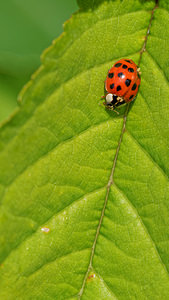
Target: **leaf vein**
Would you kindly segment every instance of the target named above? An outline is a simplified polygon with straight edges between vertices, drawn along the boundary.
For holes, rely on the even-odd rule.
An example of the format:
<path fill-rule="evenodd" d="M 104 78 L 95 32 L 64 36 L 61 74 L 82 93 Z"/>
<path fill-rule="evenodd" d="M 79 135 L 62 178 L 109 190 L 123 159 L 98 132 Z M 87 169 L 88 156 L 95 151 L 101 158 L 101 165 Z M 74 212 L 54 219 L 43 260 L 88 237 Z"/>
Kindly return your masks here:
<path fill-rule="evenodd" d="M 115 186 L 123 196 L 132 208 L 137 216 L 138 216 L 139 219 L 141 224 L 142 224 L 142 228 L 143 228 L 147 236 L 147 237 L 150 241 L 156 253 L 161 265 L 162 265 L 163 268 L 168 277 L 169 277 L 169 274 L 165 265 L 158 251 L 154 241 L 153 240 L 149 232 L 149 231 L 144 222 L 139 214 L 138 210 L 136 208 L 133 204 L 128 198 L 125 193 L 124 194 L 123 189 L 122 191 L 116 183 Z"/>
<path fill-rule="evenodd" d="M 129 107 L 130 104 L 128 104 L 124 114 L 123 123 L 123 124 L 119 141 L 116 151 L 115 157 L 114 157 L 112 169 L 108 183 L 107 187 L 107 191 L 105 200 L 98 226 L 94 242 L 91 250 L 91 254 L 89 262 L 88 268 L 84 277 L 84 279 L 82 283 L 82 286 L 80 290 L 78 295 L 78 299 L 80 300 L 84 291 L 84 290 L 86 283 L 87 278 L 89 273 L 92 268 L 92 264 L 96 245 L 102 223 L 106 208 L 111 185 L 114 184 L 113 178 L 117 160 L 119 151 L 120 151 L 120 146 L 122 142 L 123 136 L 124 133 L 126 128 L 126 124 Z M 140 56 L 138 65 L 140 65 L 141 59 L 144 52 L 146 48 L 147 41 L 149 33 L 149 30 L 151 26 L 155 9 L 157 8 L 157 4 L 156 4 L 151 12 L 151 17 L 148 25 L 146 37 L 144 43 L 140 52 Z"/>
<path fill-rule="evenodd" d="M 140 94 L 145 103 L 146 104 L 151 117 L 151 119 L 153 122 L 154 126 L 158 132 L 159 134 L 159 135 L 167 147 L 168 147 L 168 144 L 165 139 L 164 136 L 161 135 L 160 131 L 155 122 L 153 117 L 152 112 L 148 104 L 148 103 L 142 93 L 140 89 Z"/>
<path fill-rule="evenodd" d="M 110 293 L 112 297 L 112 300 L 118 299 L 117 300 L 119 299 L 115 296 L 114 292 L 110 289 L 110 288 L 103 277 L 97 272 L 96 272 L 94 268 L 93 267 L 93 272 L 96 273 L 96 274 L 104 284 Z"/>
<path fill-rule="evenodd" d="M 45 152 L 30 164 L 25 167 L 21 172 L 17 174 L 17 176 L 13 178 L 9 184 L 4 187 L 8 187 L 14 183 L 16 179 L 22 175 L 27 169 L 31 167 L 46 156 L 56 150 L 56 148 L 61 147 L 67 143 L 71 142 L 75 139 L 79 137 L 84 134 L 90 130 L 94 130 L 93 129 L 106 123 L 109 121 L 114 121 L 110 119 L 109 120 L 107 119 L 103 121 L 95 124 L 94 125 L 90 125 L 80 132 L 73 136 L 67 138 L 63 141 L 59 142 L 59 143 L 54 145 L 51 149 L 46 152 Z"/>
<path fill-rule="evenodd" d="M 101 212 L 101 216 L 99 220 L 99 223 L 97 229 L 96 234 L 91 251 L 91 254 L 89 263 L 88 268 L 85 275 L 80 292 L 79 291 L 78 299 L 81 299 L 81 297 L 83 293 L 85 285 L 88 275 L 92 268 L 92 264 L 95 251 L 96 245 L 103 219 L 108 200 L 109 192 L 110 192 L 110 188 L 113 183 L 113 178 L 117 160 L 118 156 L 118 155 L 122 141 L 124 132 L 125 132 L 126 123 L 128 110 L 129 109 L 129 105 L 128 104 L 123 118 L 123 123 L 120 137 L 118 145 L 116 149 L 115 158 L 114 156 L 113 164 L 111 172 L 107 186 L 107 190 L 106 197 L 105 199 L 103 208 Z"/>
<path fill-rule="evenodd" d="M 163 69 L 162 69 L 157 61 L 147 49 L 146 50 L 147 53 L 156 65 L 158 69 L 164 78 L 164 79 L 166 82 L 168 86 L 168 78 L 167 78 L 165 73 Z"/>
<path fill-rule="evenodd" d="M 36 230 L 37 231 L 35 231 L 27 236 L 26 238 L 19 242 L 19 244 L 15 247 L 11 249 L 10 250 L 10 251 L 1 263 L 1 264 L 5 263 L 5 262 L 12 252 L 16 250 L 33 235 L 37 233 L 37 232 L 41 227 L 46 226 L 47 222 L 51 222 L 49 221 L 54 217 L 56 217 L 62 213 L 72 205 L 73 205 L 78 202 L 82 200 L 83 198 L 102 190 L 106 188 L 104 185 L 103 187 L 97 188 L 83 195 L 76 199 L 72 202 L 70 203 L 62 209 L 55 214 L 55 213 L 45 220 L 44 220 L 43 224 L 39 224 Z"/>
<path fill-rule="evenodd" d="M 141 150 L 145 153 L 147 157 L 157 168 L 168 181 L 169 179 L 169 178 L 167 174 L 163 168 L 158 164 L 148 151 L 143 147 L 138 140 L 136 140 L 129 130 L 126 127 L 126 133 L 128 133 L 128 134 L 138 147 L 142 149 Z"/>
<path fill-rule="evenodd" d="M 51 264 L 58 261 L 58 260 L 66 258 L 70 255 L 82 252 L 88 250 L 90 250 L 90 248 L 86 248 L 82 249 L 66 253 L 64 255 L 58 256 L 51 260 L 45 263 L 40 266 L 35 270 L 33 272 L 29 272 L 31 273 L 24 275 L 28 278 L 32 277 L 31 276 L 36 274 L 37 273 L 43 268 L 49 265 L 50 264 Z"/>
<path fill-rule="evenodd" d="M 22 125 L 26 124 L 33 116 L 33 115 L 38 108 L 42 105 L 47 98 L 51 96 L 54 91 L 58 89 L 63 82 L 61 82 L 56 89 L 52 88 L 48 94 L 42 101 L 40 104 L 40 105 L 35 106 L 30 117 L 28 117 Z M 37 74 L 38 74 L 39 77 L 39 73 L 44 71 L 45 67 L 45 63 L 43 63 L 43 65 L 36 71 L 35 76 L 32 76 L 32 79 L 25 85 L 24 89 L 25 93 L 28 89 L 32 88 L 32 86 L 36 78 Z M 95 68 L 96 67 L 102 65 L 104 65 L 110 61 L 112 62 L 112 60 L 117 60 L 121 57 L 112 57 L 111 60 L 109 60 L 103 63 L 97 64 L 94 65 L 81 72 L 80 72 L 74 76 L 73 79 L 82 74 L 84 74 L 83 73 Z M 122 16 L 130 14 L 134 14 L 139 12 L 139 13 L 143 12 L 147 12 L 147 10 L 140 10 L 140 9 L 133 12 L 131 12 L 121 15 Z M 45 54 L 47 54 L 53 46 L 50 46 L 45 52 Z M 64 83 L 64 84 L 70 81 L 72 78 L 68 78 Z M 57 58 L 59 58 L 63 56 L 67 49 L 66 47 L 66 49 L 62 54 L 62 55 Z M 132 55 L 136 53 L 136 52 L 128 53 L 128 55 Z M 99 21 L 103 21 L 104 20 L 99 20 L 92 26 L 95 26 Z M 103 19 L 106 20 L 111 19 L 114 17 L 109 17 L 111 18 Z M 0 124 L 0 130 L 3 130 L 3 126 L 2 128 Z M 5 144 L 6 146 L 11 140 L 11 139 Z M 15 115 L 20 111 L 18 110 L 17 109 Z M 4 126 L 8 124 L 9 123 L 3 123 Z M 12 141 L 15 136 L 14 134 L 12 137 Z M 75 39 L 74 43 L 77 39 L 81 38 L 81 36 L 80 36 L 79 38 Z M 81 34 L 83 34 L 87 31 L 85 31 Z M 21 102 L 22 100 L 22 99 L 18 101 Z M 117 18 L 115 15 L 114 18 Z M 72 45 L 71 43 L 68 47 L 71 45 Z M 144 29 L 143 27 L 142 31 Z M 8 122 L 10 121 L 8 120 L 7 120 Z M 18 133 L 19 132 L 15 133 L 18 134 Z M 49 56 L 48 59 L 49 61 Z M 42 71 L 40 70 L 43 69 Z M 91 27 L 90 28 L 91 30 Z M 52 59 L 53 61 L 53 58 Z"/>

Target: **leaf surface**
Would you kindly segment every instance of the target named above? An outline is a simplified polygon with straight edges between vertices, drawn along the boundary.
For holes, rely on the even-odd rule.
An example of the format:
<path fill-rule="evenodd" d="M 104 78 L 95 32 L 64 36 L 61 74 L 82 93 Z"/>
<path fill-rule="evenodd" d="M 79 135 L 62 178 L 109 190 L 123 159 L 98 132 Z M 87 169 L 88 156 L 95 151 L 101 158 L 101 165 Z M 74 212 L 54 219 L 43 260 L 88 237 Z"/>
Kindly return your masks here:
<path fill-rule="evenodd" d="M 84 2 L 79 0 L 80 9 L 65 26 L 65 33 L 42 55 L 42 65 L 20 95 L 20 108 L 10 121 L 3 125 L 0 131 L 0 245 L 0 299 L 91 299 L 167 299 L 169 292 L 169 252 L 168 228 L 169 224 L 169 201 L 168 179 L 169 173 L 168 150 L 168 139 L 169 135 L 168 116 L 169 111 L 168 96 L 169 89 L 168 82 L 169 73 L 167 52 L 168 46 L 168 12 L 164 1 L 157 7 L 153 1 L 144 2 L 136 0 L 112 1 L 96 1 Z M 140 65 L 142 76 L 141 86 L 137 99 L 129 108 L 128 115 L 125 107 L 120 110 L 120 115 L 106 111 L 98 102 L 104 91 L 104 82 L 107 71 L 115 61 L 123 57 L 130 58 Z"/>

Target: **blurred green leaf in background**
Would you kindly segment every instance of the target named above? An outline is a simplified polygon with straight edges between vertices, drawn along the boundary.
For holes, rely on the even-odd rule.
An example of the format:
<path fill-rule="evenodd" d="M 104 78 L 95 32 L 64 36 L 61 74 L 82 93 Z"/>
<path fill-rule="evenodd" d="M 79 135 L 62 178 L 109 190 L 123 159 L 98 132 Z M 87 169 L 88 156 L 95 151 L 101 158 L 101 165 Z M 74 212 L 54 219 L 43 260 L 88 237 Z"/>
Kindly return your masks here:
<path fill-rule="evenodd" d="M 44 49 L 50 45 L 53 39 L 57 37 L 62 31 L 62 24 L 70 17 L 73 12 L 77 10 L 77 5 L 75 0 L 66 0 L 62 1 L 58 0 L 47 0 L 49 1 L 41 0 L 31 1 L 15 0 L 0 1 L 0 121 L 5 120 L 17 105 L 17 95 L 24 84 L 29 80 L 32 73 L 37 69 L 40 64 L 40 55 Z"/>

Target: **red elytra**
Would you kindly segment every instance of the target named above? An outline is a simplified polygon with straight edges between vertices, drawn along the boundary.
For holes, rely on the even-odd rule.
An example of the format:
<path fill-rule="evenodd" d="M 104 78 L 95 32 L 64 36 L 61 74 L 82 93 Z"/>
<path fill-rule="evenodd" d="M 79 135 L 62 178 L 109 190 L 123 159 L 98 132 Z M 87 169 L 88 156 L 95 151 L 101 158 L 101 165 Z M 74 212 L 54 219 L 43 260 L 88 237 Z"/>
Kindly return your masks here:
<path fill-rule="evenodd" d="M 104 104 L 110 109 L 114 110 L 114 108 L 123 104 L 128 103 L 134 100 L 138 92 L 141 80 L 140 73 L 140 68 L 130 59 L 122 59 L 118 61 L 117 61 L 109 71 L 105 82 L 105 87 L 106 93 L 105 97 L 106 101 Z"/>

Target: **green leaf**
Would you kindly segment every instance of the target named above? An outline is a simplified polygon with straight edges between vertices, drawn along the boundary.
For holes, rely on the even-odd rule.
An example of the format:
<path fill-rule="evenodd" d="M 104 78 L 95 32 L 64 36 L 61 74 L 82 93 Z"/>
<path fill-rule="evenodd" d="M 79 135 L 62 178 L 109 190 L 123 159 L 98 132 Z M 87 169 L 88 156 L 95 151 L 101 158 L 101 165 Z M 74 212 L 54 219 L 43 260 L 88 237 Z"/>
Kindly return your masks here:
<path fill-rule="evenodd" d="M 115 1 L 92 1 L 91 6 L 83 6 L 81 1 L 81 10 L 73 16 L 65 26 L 65 33 L 42 55 L 42 65 L 20 95 L 20 107 L 16 113 L 0 130 L 0 201 L 1 205 L 0 216 L 0 299 L 45 299 L 82 299 L 86 300 L 121 299 L 168 299 L 169 291 L 169 240 L 168 236 L 169 220 L 169 201 L 168 178 L 169 174 L 168 147 L 169 130 L 168 121 L 169 106 L 168 101 L 169 88 L 168 83 L 169 72 L 167 52 L 168 46 L 168 12 L 163 0 L 158 6 L 152 1 L 117 0 Z M 105 110 L 99 100 L 104 91 L 104 82 L 107 71 L 115 61 L 123 57 L 130 58 L 141 65 L 142 81 L 137 99 L 129 108 L 128 115 L 126 108 L 119 109 L 120 115 Z"/>

